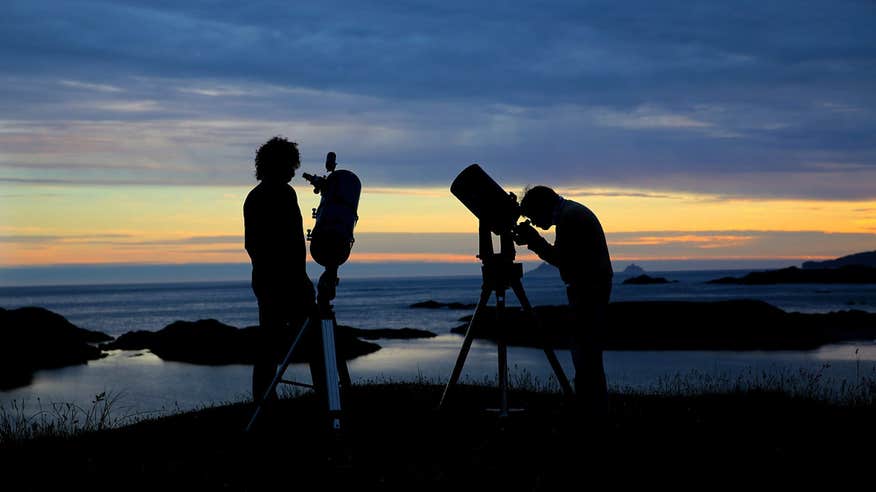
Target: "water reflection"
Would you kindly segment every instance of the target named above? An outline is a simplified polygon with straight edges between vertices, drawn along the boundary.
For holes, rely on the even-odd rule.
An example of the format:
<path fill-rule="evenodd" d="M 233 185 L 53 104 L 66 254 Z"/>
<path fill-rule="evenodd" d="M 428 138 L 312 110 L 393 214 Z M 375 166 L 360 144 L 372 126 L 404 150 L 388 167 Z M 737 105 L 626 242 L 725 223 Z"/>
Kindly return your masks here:
<path fill-rule="evenodd" d="M 8 409 L 13 399 L 33 414 L 52 402 L 72 403 L 88 409 L 95 395 L 104 392 L 124 394 L 113 410 L 116 416 L 141 414 L 154 415 L 249 399 L 251 367 L 243 365 L 205 366 L 163 361 L 147 351 L 113 351 L 109 356 L 85 365 L 38 372 L 30 386 L 0 393 L 0 403 Z M 616 391 L 694 389 L 698 386 L 714 389 L 717 384 L 733 385 L 746 380 L 763 383 L 799 379 L 815 374 L 825 388 L 853 387 L 866 378 L 876 377 L 876 343 L 830 345 L 812 352 L 613 351 L 605 353 L 605 365 L 608 382 Z M 461 346 L 463 337 L 448 334 L 425 340 L 381 340 L 382 350 L 349 362 L 352 375 L 356 382 L 375 382 L 424 380 L 438 384 L 446 382 Z M 510 347 L 508 357 L 512 384 L 556 387 L 550 367 L 542 351 L 537 349 Z M 496 381 L 496 347 L 492 343 L 475 341 L 466 360 L 462 381 Z M 307 366 L 296 364 L 289 367 L 286 378 L 306 382 L 310 381 Z M 569 351 L 559 350 L 556 354 L 569 377 L 574 374 Z"/>

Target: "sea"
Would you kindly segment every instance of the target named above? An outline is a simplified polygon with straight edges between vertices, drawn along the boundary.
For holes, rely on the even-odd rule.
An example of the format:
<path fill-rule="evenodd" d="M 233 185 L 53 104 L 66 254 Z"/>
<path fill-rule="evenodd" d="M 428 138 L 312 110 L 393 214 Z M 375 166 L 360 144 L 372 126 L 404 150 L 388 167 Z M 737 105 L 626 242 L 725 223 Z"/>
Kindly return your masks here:
<path fill-rule="evenodd" d="M 828 345 L 813 351 L 609 351 L 604 354 L 606 376 L 611 390 L 635 392 L 714 391 L 744 387 L 778 387 L 786 391 L 815 392 L 827 398 L 857 398 L 856 392 L 872 391 L 876 375 L 876 340 Z M 111 351 L 106 357 L 81 365 L 37 372 L 29 386 L 0 392 L 0 408 L 23 415 L 35 415 L 62 404 L 86 410 L 107 397 L 113 398 L 112 412 L 119 418 L 138 418 L 249 400 L 251 367 L 243 365 L 206 366 L 164 361 L 147 351 Z M 442 384 L 447 380 L 461 347 L 462 337 L 451 332 L 471 310 L 415 309 L 410 305 L 423 301 L 477 303 L 482 279 L 478 276 L 341 279 L 334 307 L 338 323 L 366 329 L 411 327 L 436 332 L 436 338 L 408 340 L 379 340 L 381 350 L 348 362 L 354 382 L 430 382 Z M 257 306 L 248 281 L 135 284 L 0 287 L 0 307 L 40 306 L 60 314 L 78 326 L 116 336 L 135 330 L 157 331 L 176 320 L 215 319 L 238 328 L 257 324 Z M 617 275 L 611 301 L 657 300 L 702 301 L 760 299 L 787 311 L 818 313 L 854 309 L 876 313 L 876 285 L 784 285 L 750 286 L 705 283 L 714 278 L 745 275 L 748 270 L 648 272 L 677 282 L 658 285 L 622 285 L 623 276 Z M 533 348 L 509 348 L 510 381 L 513 387 L 557 388 L 544 353 Z M 497 377 L 496 345 L 476 340 L 466 360 L 462 381 L 495 384 Z M 565 304 L 565 290 L 558 277 L 525 275 L 523 281 L 526 293 L 533 305 Z M 307 366 L 295 364 L 287 372 L 286 377 L 309 383 Z M 574 374 L 570 353 L 562 350 L 556 352 L 567 374 Z M 519 304 L 512 291 L 507 292 L 508 306 Z"/>

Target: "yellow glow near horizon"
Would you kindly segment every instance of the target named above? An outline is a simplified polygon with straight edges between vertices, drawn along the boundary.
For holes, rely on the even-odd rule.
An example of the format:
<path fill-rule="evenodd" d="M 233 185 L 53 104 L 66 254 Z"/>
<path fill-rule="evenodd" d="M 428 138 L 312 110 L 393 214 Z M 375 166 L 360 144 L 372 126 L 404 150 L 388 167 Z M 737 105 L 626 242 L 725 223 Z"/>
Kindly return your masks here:
<path fill-rule="evenodd" d="M 720 198 L 703 195 L 680 194 L 661 197 L 570 195 L 566 197 L 585 204 L 598 215 L 606 231 L 618 232 L 655 231 L 819 231 L 830 233 L 876 233 L 876 201 L 817 201 L 813 200 Z"/>
<path fill-rule="evenodd" d="M 0 266 L 72 263 L 142 263 L 247 262 L 241 239 L 243 231 L 242 204 L 250 187 L 7 185 L 0 185 Z M 694 243 L 704 250 L 714 247 L 723 258 L 735 257 L 731 246 L 746 243 L 751 237 L 746 231 L 820 231 L 828 233 L 855 233 L 876 236 L 876 201 L 819 201 L 776 199 L 723 199 L 711 196 L 679 193 L 650 194 L 642 190 L 559 190 L 562 194 L 589 206 L 599 217 L 607 233 L 642 232 L 641 236 L 616 245 L 672 247 L 673 243 Z M 472 233 L 478 229 L 476 219 L 451 195 L 448 188 L 365 188 L 360 204 L 357 233 Z M 411 250 L 400 238 L 397 252 L 357 250 L 356 261 L 471 261 L 471 257 L 452 250 L 444 253 Z M 319 203 L 309 187 L 296 186 L 306 228 L 313 224 L 308 212 Z M 705 239 L 686 232 L 737 231 L 718 234 Z M 656 236 L 661 231 L 678 232 L 674 237 Z M 674 257 L 670 251 L 661 250 L 662 259 Z"/>

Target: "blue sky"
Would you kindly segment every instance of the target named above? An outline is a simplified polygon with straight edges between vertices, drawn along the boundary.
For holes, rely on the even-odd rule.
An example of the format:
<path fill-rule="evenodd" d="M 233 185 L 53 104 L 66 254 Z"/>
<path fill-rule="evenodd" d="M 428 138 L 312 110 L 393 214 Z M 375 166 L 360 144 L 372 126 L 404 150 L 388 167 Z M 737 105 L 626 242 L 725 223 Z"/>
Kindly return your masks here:
<path fill-rule="evenodd" d="M 290 133 L 301 142 L 306 162 L 318 162 L 327 148 L 355 158 L 375 185 L 430 186 L 446 184 L 464 163 L 491 162 L 507 181 L 535 182 L 549 169 L 553 177 L 574 184 L 691 191 L 739 196 L 851 199 L 872 198 L 876 149 L 873 88 L 876 84 L 876 4 L 870 1 L 674 2 L 627 1 L 565 2 L 262 2 L 10 1 L 0 22 L 0 76 L 3 147 L 0 176 L 6 183 L 55 182 L 190 184 L 242 184 L 252 177 L 239 163 L 250 161 L 253 143 L 268 133 Z M 73 138 L 83 142 L 77 152 L 57 152 Z"/>
<path fill-rule="evenodd" d="M 477 227 L 448 191 L 451 180 L 467 164 L 478 162 L 511 191 L 543 183 L 592 207 L 603 222 L 615 261 L 749 261 L 822 259 L 876 248 L 876 4 L 872 1 L 604 1 L 490 2 L 86 1 L 6 0 L 0 30 L 0 267 L 106 263 L 244 263 L 240 205 L 253 180 L 252 159 L 256 147 L 273 135 L 284 135 L 300 144 L 305 172 L 320 170 L 326 151 L 336 151 L 341 166 L 354 170 L 365 183 L 354 262 L 471 261 L 471 244 L 459 238 Z M 296 179 L 303 211 L 315 205 L 313 195 Z M 403 232 L 433 235 L 426 246 L 414 236 L 392 237 Z"/>

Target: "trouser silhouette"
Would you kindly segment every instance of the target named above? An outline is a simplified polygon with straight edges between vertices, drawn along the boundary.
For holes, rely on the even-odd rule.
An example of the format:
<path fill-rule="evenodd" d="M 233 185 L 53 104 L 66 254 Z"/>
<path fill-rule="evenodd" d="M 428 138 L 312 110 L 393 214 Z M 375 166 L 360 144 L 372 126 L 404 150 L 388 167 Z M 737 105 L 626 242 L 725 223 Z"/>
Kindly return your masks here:
<path fill-rule="evenodd" d="M 252 382 L 253 400 L 259 403 L 272 382 L 278 368 L 303 324 L 313 312 L 312 306 L 260 301 L 259 300 L 259 330 L 256 351 L 256 359 L 253 367 Z M 325 371 L 321 351 L 320 332 L 318 326 L 311 326 L 296 349 L 296 354 L 303 354 L 309 365 L 315 392 L 321 393 L 325 380 Z M 276 400 L 276 390 L 268 399 Z"/>
<path fill-rule="evenodd" d="M 567 286 L 567 295 L 569 302 L 574 335 L 572 353 L 575 370 L 574 386 L 579 407 L 586 417 L 602 418 L 608 415 L 608 405 L 607 386 L 604 369 L 603 360 L 604 333 L 606 324 L 608 304 L 612 288 L 611 280 L 595 284 Z"/>

